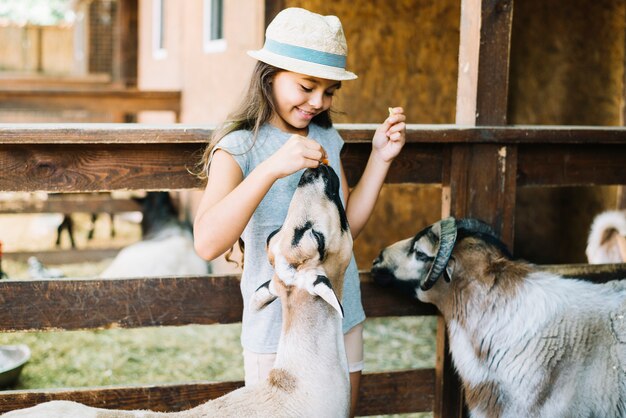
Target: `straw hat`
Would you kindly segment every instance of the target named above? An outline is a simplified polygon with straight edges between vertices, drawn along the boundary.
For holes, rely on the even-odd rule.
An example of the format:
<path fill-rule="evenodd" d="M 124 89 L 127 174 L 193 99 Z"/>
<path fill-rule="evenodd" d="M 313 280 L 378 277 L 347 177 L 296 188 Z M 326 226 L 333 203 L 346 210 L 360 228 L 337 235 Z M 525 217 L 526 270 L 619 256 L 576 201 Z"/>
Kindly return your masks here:
<path fill-rule="evenodd" d="M 265 35 L 265 43 L 262 49 L 254 51 L 248 51 L 248 55 L 258 60 L 282 69 L 316 77 L 333 80 L 349 80 L 358 78 L 355 74 L 345 70 L 347 51 L 347 44 L 340 20 L 335 16 L 324 16 L 299 8 L 288 8 L 281 11 L 268 26 Z"/>

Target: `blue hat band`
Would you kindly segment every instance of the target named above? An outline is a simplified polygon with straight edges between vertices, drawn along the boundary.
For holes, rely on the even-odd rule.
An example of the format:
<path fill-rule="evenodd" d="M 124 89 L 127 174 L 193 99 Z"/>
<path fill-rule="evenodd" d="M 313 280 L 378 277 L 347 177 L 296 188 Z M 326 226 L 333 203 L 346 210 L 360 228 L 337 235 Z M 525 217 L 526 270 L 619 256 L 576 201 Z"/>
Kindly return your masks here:
<path fill-rule="evenodd" d="M 346 61 L 346 57 L 342 55 L 315 50 L 303 47 L 286 44 L 269 39 L 266 39 L 264 46 L 264 50 L 287 57 L 309 62 L 345 69 Z"/>

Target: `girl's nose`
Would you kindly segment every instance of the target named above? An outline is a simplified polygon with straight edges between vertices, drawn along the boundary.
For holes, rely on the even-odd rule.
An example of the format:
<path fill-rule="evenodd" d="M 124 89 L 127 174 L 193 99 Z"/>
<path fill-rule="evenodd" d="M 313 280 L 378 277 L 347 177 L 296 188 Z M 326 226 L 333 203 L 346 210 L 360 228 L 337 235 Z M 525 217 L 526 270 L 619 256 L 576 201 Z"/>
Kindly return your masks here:
<path fill-rule="evenodd" d="M 317 109 L 321 108 L 323 105 L 323 99 L 322 94 L 313 94 L 309 99 L 309 105 Z"/>

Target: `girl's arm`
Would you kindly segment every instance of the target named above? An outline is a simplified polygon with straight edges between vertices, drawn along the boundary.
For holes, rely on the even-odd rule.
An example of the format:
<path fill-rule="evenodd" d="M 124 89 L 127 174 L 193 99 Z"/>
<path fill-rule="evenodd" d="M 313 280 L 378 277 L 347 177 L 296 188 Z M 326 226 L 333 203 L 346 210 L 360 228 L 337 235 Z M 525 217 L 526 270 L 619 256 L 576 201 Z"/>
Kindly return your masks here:
<path fill-rule="evenodd" d="M 259 204 L 276 180 L 307 167 L 317 167 L 325 154 L 318 142 L 294 134 L 278 151 L 258 166 L 244 179 L 240 168 L 234 158 L 224 150 L 218 149 L 213 156 L 204 193 L 201 199 L 194 222 L 194 246 L 197 253 L 204 259 L 211 260 L 222 254 L 235 244 Z"/>
<path fill-rule="evenodd" d="M 343 192 L 346 197 L 346 213 L 353 238 L 357 237 L 363 229 L 373 210 L 391 163 L 403 147 L 405 142 L 406 118 L 401 107 L 390 109 L 390 115 L 376 131 L 372 143 L 372 151 L 362 176 L 353 190 L 349 192 L 345 175 L 342 167 L 341 172 L 344 188 Z"/>

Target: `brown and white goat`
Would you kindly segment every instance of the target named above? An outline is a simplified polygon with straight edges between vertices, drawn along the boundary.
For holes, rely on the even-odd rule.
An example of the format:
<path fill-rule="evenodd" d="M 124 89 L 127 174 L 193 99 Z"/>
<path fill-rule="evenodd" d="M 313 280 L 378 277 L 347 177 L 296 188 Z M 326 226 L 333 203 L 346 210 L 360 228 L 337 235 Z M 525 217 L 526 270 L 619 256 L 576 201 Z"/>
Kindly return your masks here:
<path fill-rule="evenodd" d="M 259 287 L 252 297 L 251 306 L 259 310 L 279 297 L 282 305 L 283 324 L 274 367 L 265 381 L 241 388 L 221 397 L 185 411 L 168 413 L 145 411 L 126 411 L 95 408 L 68 401 L 51 401 L 34 407 L 7 413 L 2 417 L 11 418 L 25 417 L 68 418 L 194 418 L 227 417 L 264 418 L 268 417 L 339 418 L 348 416 L 350 399 L 350 383 L 342 329 L 342 308 L 333 287 L 340 293 L 343 285 L 343 275 L 351 258 L 352 240 L 344 210 L 339 197 L 339 179 L 330 167 L 322 166 L 317 169 L 308 169 L 304 173 L 292 200 L 283 226 L 268 238 L 268 255 L 275 268 L 276 273 L 271 280 Z"/>
<path fill-rule="evenodd" d="M 587 259 L 590 264 L 619 263 L 626 263 L 626 211 L 605 211 L 595 217 L 590 230 L 586 252 Z"/>
<path fill-rule="evenodd" d="M 412 238 L 398 242 L 383 250 L 373 264 L 372 273 L 377 283 L 398 285 L 412 296 L 436 306 L 446 321 L 452 357 L 463 384 L 466 402 L 472 417 L 626 417 L 626 280 L 599 284 L 566 278 L 539 270 L 531 264 L 511 260 L 507 250 L 486 225 L 476 220 L 446 218 L 420 232 Z"/>

